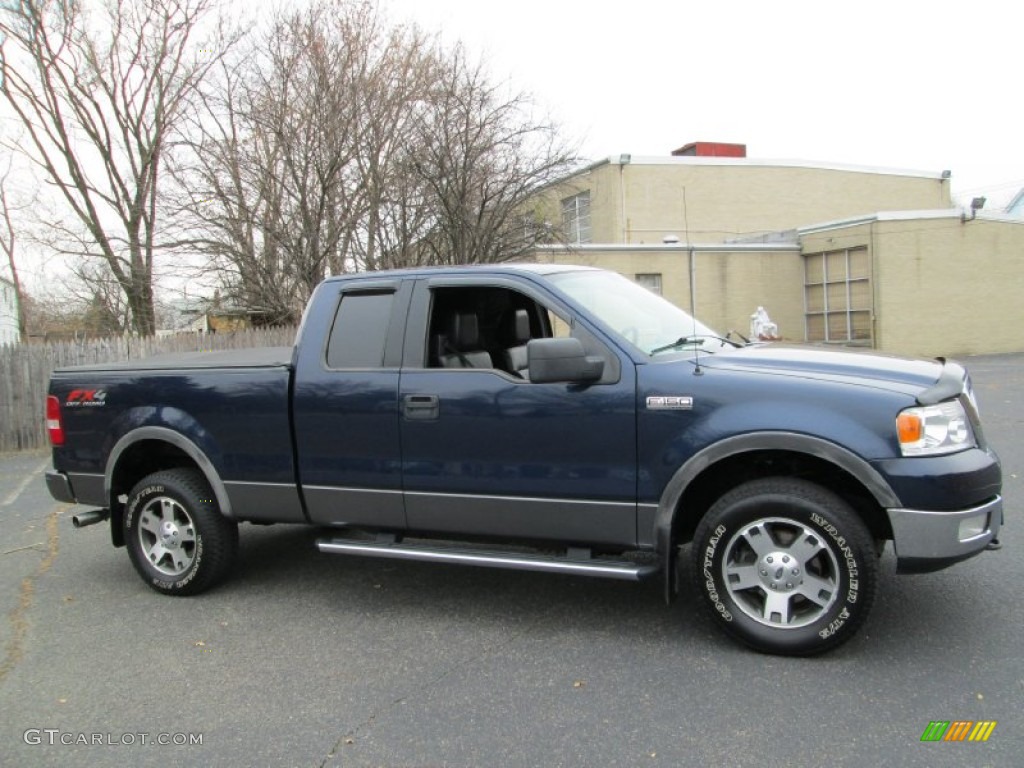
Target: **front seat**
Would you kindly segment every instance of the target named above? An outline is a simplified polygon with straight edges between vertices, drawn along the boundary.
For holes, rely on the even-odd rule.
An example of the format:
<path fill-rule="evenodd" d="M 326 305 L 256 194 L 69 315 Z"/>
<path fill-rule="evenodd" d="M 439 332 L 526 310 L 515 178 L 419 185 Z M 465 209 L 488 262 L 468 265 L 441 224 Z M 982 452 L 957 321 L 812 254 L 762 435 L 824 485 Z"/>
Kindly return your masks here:
<path fill-rule="evenodd" d="M 447 335 L 443 339 L 439 359 L 443 368 L 493 368 L 493 362 L 490 354 L 482 348 L 480 341 L 479 322 L 476 314 L 455 314 L 451 318 Z"/>
<path fill-rule="evenodd" d="M 503 368 L 513 374 L 525 379 L 529 379 L 528 370 L 527 344 L 531 337 L 529 316 L 526 309 L 518 309 L 506 317 L 503 342 L 509 345 L 502 353 L 503 361 Z"/>

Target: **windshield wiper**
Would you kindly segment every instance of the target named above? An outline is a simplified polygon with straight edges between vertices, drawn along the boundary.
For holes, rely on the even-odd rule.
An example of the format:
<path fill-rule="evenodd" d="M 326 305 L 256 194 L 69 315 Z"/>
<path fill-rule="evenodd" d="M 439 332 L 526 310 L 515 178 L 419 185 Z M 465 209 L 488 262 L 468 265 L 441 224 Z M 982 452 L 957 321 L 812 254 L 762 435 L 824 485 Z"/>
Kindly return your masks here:
<path fill-rule="evenodd" d="M 673 342 L 652 349 L 648 354 L 653 356 L 661 352 L 682 347 L 691 344 L 699 344 L 708 339 L 712 339 L 738 348 L 744 345 L 736 341 L 711 334 L 696 334 L 681 337 Z"/>

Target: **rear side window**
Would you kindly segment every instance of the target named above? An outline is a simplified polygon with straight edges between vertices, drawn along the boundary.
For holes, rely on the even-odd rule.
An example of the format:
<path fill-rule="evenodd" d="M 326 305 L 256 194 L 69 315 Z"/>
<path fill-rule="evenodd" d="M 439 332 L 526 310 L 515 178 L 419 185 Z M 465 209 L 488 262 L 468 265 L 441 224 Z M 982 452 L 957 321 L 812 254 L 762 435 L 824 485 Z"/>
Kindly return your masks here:
<path fill-rule="evenodd" d="M 339 305 L 332 327 L 327 349 L 327 367 L 332 368 L 372 368 L 381 367 L 384 359 L 385 347 L 394 296 L 394 292 L 349 293 L 344 295 Z"/>

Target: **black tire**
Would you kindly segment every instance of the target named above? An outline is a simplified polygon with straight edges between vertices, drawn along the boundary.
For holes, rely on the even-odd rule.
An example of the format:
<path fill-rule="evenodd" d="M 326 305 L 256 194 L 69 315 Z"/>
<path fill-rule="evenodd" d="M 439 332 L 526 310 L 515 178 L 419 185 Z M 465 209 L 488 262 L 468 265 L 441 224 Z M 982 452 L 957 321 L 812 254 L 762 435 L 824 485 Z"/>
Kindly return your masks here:
<path fill-rule="evenodd" d="M 860 518 L 846 502 L 828 490 L 805 480 L 778 477 L 753 480 L 726 493 L 713 505 L 697 527 L 691 551 L 693 574 L 698 592 L 717 622 L 728 634 L 759 651 L 782 655 L 811 655 L 834 648 L 853 636 L 867 617 L 874 599 L 878 568 L 872 537 Z"/>
<path fill-rule="evenodd" d="M 238 545 L 237 524 L 221 515 L 216 499 L 202 473 L 193 469 L 174 469 L 151 474 L 137 484 L 128 497 L 123 521 L 125 541 L 133 566 L 150 587 L 163 594 L 185 596 L 199 594 L 224 579 L 231 569 Z"/>

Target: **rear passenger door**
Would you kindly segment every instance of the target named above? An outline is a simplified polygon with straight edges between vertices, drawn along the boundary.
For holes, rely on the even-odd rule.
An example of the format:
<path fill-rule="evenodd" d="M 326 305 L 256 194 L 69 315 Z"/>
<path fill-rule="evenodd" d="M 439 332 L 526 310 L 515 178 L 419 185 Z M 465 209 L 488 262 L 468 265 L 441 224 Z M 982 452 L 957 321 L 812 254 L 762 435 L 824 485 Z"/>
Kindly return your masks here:
<path fill-rule="evenodd" d="M 399 392 L 403 472 L 407 518 L 410 529 L 630 546 L 636 542 L 636 455 L 633 369 L 627 358 L 588 329 L 542 289 L 504 278 L 438 278 L 418 280 L 413 296 Z M 517 375 L 504 352 L 523 341 L 514 332 L 516 312 L 526 311 L 532 338 L 569 334 L 579 337 L 589 353 L 605 357 L 605 377 L 595 384 L 533 383 Z M 471 344 L 474 334 L 463 330 L 473 324 L 477 329 L 477 345 Z"/>
<path fill-rule="evenodd" d="M 320 314 L 306 318 L 296 368 L 293 402 L 298 472 L 308 513 L 313 523 L 335 525 L 348 524 L 400 529 L 405 527 L 401 474 L 398 393 L 403 331 L 412 283 L 399 280 L 364 280 L 326 282 L 317 290 L 332 292 L 329 297 L 317 296 L 309 305 Z"/>

